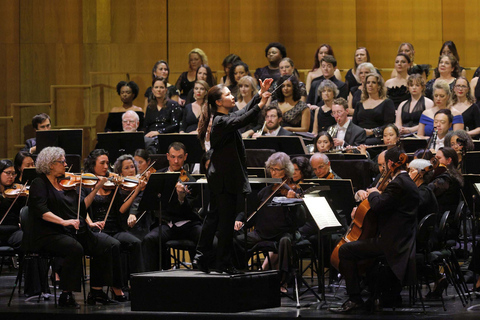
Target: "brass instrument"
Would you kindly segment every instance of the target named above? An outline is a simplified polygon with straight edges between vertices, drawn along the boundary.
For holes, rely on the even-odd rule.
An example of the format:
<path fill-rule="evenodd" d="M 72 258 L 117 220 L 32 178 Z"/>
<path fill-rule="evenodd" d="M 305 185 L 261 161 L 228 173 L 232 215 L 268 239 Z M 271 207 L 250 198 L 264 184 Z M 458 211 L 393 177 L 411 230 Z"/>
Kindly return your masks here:
<path fill-rule="evenodd" d="M 266 121 L 264 121 L 264 123 L 261 129 L 257 130 L 256 133 L 260 135 L 262 135 L 266 125 Z"/>
<path fill-rule="evenodd" d="M 334 126 L 330 126 L 327 130 L 327 132 L 332 138 L 336 138 L 337 132 L 338 134 L 338 129 L 337 125 L 332 125 Z"/>

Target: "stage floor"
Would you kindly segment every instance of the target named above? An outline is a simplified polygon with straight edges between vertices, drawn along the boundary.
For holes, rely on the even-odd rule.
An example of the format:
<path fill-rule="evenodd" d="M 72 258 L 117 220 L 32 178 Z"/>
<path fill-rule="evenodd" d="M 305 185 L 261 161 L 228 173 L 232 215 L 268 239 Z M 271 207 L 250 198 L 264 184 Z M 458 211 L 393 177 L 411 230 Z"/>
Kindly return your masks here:
<path fill-rule="evenodd" d="M 443 311 L 440 301 L 425 301 L 427 314 L 423 314 L 420 302 L 413 308 L 408 308 L 408 292 L 404 290 L 402 294 L 404 302 L 402 308 L 398 308 L 394 311 L 388 309 L 372 314 L 365 312 L 359 312 L 349 315 L 339 315 L 329 312 L 325 306 L 317 311 L 318 304 L 312 294 L 308 293 L 302 296 L 300 301 L 301 309 L 296 308 L 296 303 L 288 298 L 282 297 L 282 307 L 229 314 L 221 313 L 193 313 L 171 312 L 131 312 L 130 302 L 112 306 L 87 306 L 83 304 L 83 293 L 77 293 L 76 298 L 81 307 L 77 310 L 68 310 L 55 308 L 52 296 L 48 301 L 41 300 L 38 304 L 36 297 L 27 302 L 25 297 L 15 292 L 11 307 L 6 306 L 15 280 L 16 271 L 4 268 L 0 281 L 0 319 L 25 319 L 25 316 L 34 317 L 31 319 L 54 319 L 71 320 L 88 317 L 89 320 L 100 319 L 157 319 L 161 316 L 161 319 L 242 319 L 246 318 L 257 319 L 277 318 L 286 319 L 302 317 L 303 318 L 327 318 L 331 319 L 340 318 L 363 319 L 410 319 L 414 318 L 433 319 L 447 318 L 454 319 L 480 319 L 480 299 L 473 298 L 467 307 L 463 307 L 459 298 L 453 296 L 455 290 L 450 286 L 447 291 L 446 304 L 447 312 Z M 337 293 L 337 299 L 327 288 L 327 305 L 341 304 L 345 299 L 345 288 L 340 288 Z"/>

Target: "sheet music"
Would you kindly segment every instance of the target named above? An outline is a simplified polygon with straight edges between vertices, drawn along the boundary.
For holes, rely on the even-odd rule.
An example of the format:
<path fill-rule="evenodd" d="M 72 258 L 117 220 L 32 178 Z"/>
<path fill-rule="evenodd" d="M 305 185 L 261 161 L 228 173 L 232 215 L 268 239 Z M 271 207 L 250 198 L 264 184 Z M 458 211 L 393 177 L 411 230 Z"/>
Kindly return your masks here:
<path fill-rule="evenodd" d="M 338 220 L 336 216 L 330 207 L 330 206 L 325 197 L 305 197 L 304 201 L 307 207 L 315 221 L 320 230 L 327 228 L 338 228 L 342 227 L 341 223 Z"/>
<path fill-rule="evenodd" d="M 480 195 L 480 183 L 475 183 L 473 184 L 478 194 Z"/>

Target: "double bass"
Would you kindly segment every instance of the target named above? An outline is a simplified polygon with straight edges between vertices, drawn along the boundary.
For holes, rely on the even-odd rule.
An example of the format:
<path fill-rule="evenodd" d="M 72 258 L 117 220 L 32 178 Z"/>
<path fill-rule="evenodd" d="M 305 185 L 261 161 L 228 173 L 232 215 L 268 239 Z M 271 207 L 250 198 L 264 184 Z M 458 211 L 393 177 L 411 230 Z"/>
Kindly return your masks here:
<path fill-rule="evenodd" d="M 368 199 L 364 199 L 360 204 L 355 212 L 355 216 L 344 236 L 338 242 L 332 253 L 330 261 L 332 266 L 338 270 L 339 270 L 339 250 L 342 245 L 346 243 L 375 237 L 377 232 L 377 225 L 374 213 L 372 212 Z M 408 158 L 407 154 L 403 153 L 399 155 L 399 160 L 391 165 L 390 169 L 382 176 L 377 185 L 377 189 L 380 191 L 384 191 L 396 169 L 405 164 Z"/>

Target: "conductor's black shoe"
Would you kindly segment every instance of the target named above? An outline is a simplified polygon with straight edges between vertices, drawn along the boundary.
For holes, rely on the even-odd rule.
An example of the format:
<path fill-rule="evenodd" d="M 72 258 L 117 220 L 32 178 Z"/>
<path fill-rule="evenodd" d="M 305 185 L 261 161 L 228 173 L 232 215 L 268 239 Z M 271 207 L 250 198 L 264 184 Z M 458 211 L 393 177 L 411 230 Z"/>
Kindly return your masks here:
<path fill-rule="evenodd" d="M 335 308 L 329 308 L 329 311 L 336 313 L 349 313 L 354 311 L 355 310 L 363 309 L 364 307 L 364 302 L 358 302 L 350 300 L 347 300 L 346 302 L 342 304 L 342 306 Z"/>
<path fill-rule="evenodd" d="M 118 302 L 110 299 L 106 293 L 101 290 L 94 290 L 92 289 L 88 295 L 87 300 L 87 304 L 90 305 L 94 305 L 98 302 L 104 305 L 113 304 L 118 304 Z"/>
<path fill-rule="evenodd" d="M 59 308 L 69 308 L 76 309 L 80 308 L 80 305 L 77 303 L 76 302 L 74 297 L 72 293 L 70 292 L 62 292 L 59 298 L 58 303 Z"/>
<path fill-rule="evenodd" d="M 227 267 L 221 268 L 217 270 L 220 273 L 225 273 L 231 275 L 237 275 L 244 274 L 244 272 L 236 269 L 234 266 L 231 266 Z"/>
<path fill-rule="evenodd" d="M 208 265 L 204 258 L 201 256 L 196 255 L 193 261 L 193 268 L 201 271 L 208 274 L 210 271 L 208 267 Z"/>

